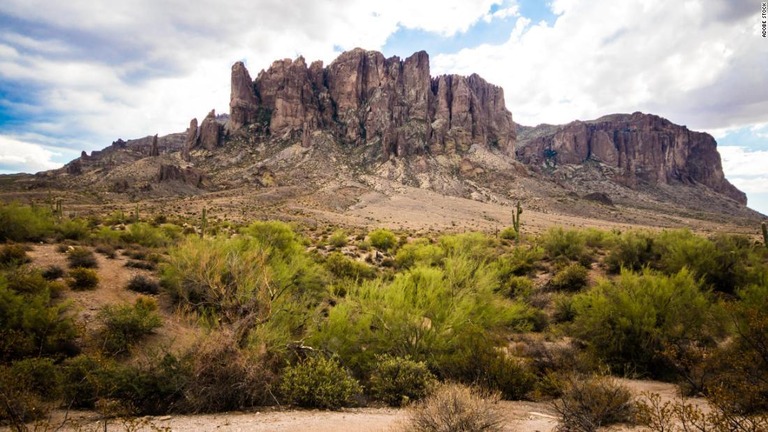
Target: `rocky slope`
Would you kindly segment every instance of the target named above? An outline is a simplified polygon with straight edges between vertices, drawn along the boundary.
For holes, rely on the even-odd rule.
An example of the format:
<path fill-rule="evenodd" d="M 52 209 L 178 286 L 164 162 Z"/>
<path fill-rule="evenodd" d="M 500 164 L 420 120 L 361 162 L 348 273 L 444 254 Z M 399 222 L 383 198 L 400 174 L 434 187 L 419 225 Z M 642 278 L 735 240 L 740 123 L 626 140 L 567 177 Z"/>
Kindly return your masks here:
<path fill-rule="evenodd" d="M 527 129 L 521 133 L 521 144 L 517 150 L 517 158 L 524 163 L 540 167 L 554 167 L 560 164 L 581 164 L 591 161 L 599 162 L 619 170 L 612 180 L 633 188 L 641 184 L 653 185 L 664 184 L 701 184 L 736 201 L 742 205 L 746 205 L 746 196 L 725 179 L 715 140 L 709 134 L 691 131 L 658 116 L 636 112 L 630 115 L 620 114 L 605 116 L 593 121 L 575 121 L 566 125 L 554 127 L 548 125 Z"/>

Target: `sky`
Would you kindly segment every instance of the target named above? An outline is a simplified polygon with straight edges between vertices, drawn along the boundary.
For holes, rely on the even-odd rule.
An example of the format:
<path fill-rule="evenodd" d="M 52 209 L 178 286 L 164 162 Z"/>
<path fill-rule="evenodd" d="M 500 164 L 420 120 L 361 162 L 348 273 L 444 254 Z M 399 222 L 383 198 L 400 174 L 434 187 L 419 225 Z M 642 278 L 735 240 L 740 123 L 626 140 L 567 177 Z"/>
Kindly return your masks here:
<path fill-rule="evenodd" d="M 749 206 L 768 215 L 768 38 L 763 36 L 760 0 L 550 0 L 243 0 L 182 2 L 178 0 L 123 0 L 119 2 L 86 0 L 3 0 L 0 4 L 0 173 L 33 172 L 59 167 L 85 151 L 99 150 L 115 140 L 184 131 L 193 117 L 202 118 L 209 111 L 228 112 L 230 68 L 235 61 L 244 61 L 254 77 L 276 59 L 302 57 L 329 63 L 342 51 L 358 47 L 404 58 L 421 49 L 430 54 L 432 76 L 445 73 L 476 74 L 504 88 L 507 106 L 517 123 L 531 125 L 593 119 L 606 114 L 639 111 L 660 115 L 693 130 L 709 132 L 717 139 L 727 179 L 748 194 Z"/>

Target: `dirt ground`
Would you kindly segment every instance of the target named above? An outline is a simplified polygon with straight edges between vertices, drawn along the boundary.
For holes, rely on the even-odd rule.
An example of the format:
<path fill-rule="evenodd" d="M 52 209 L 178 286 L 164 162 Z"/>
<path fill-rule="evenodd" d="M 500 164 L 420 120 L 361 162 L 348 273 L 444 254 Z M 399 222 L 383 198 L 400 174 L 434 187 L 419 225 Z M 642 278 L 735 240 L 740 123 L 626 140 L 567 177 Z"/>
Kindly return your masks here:
<path fill-rule="evenodd" d="M 266 409 L 250 412 L 233 412 L 204 415 L 181 415 L 137 418 L 125 420 L 113 419 L 108 421 L 106 430 L 119 432 L 168 430 L 176 432 L 210 431 L 297 432 L 396 432 L 406 430 L 407 409 L 382 408 L 354 408 L 335 411 Z M 498 407 L 505 417 L 504 432 L 553 432 L 557 425 L 557 414 L 549 403 L 501 401 Z M 65 413 L 57 410 L 47 422 L 62 431 L 104 431 L 104 422 L 97 413 L 79 411 L 66 414 L 71 421 L 63 424 Z M 678 397 L 675 385 L 655 381 L 620 379 L 621 383 L 630 388 L 637 397 L 649 392 L 659 394 L 664 402 Z M 618 426 L 609 430 L 625 432 L 645 430 L 637 426 Z M 706 403 L 703 399 L 692 399 L 695 404 L 702 405 Z M 10 430 L 0 427 L 0 431 Z"/>

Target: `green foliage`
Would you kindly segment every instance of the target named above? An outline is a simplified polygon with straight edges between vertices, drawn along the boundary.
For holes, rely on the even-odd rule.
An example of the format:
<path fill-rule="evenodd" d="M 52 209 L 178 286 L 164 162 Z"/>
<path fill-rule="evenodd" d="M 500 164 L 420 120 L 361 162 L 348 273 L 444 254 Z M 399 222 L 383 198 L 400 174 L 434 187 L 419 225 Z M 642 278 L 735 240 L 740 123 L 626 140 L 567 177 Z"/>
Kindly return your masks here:
<path fill-rule="evenodd" d="M 557 227 L 548 230 L 541 238 L 541 243 L 548 257 L 553 260 L 560 260 L 581 261 L 588 257 L 586 246 L 586 240 L 583 234 L 577 230 L 567 230 Z"/>
<path fill-rule="evenodd" d="M 620 423 L 626 423 L 632 421 L 634 417 L 632 394 L 629 389 L 621 385 L 611 378 L 598 376 L 589 378 L 580 377 L 572 378 L 567 381 L 561 398 L 553 402 L 553 406 L 560 416 L 560 430 L 579 432 L 596 432 L 600 427 Z"/>
<path fill-rule="evenodd" d="M 513 248 L 511 252 L 499 258 L 498 263 L 500 270 L 503 279 L 507 279 L 512 276 L 523 276 L 530 275 L 539 267 L 540 263 L 544 256 L 544 251 L 540 247 L 534 246 L 525 246 L 521 245 Z"/>
<path fill-rule="evenodd" d="M 517 238 L 517 231 L 513 228 L 515 227 L 506 227 L 499 232 L 499 236 L 501 239 L 508 240 L 516 240 Z"/>
<path fill-rule="evenodd" d="M 370 243 L 373 247 L 382 251 L 388 251 L 394 249 L 397 244 L 397 238 L 394 233 L 386 229 L 381 228 L 369 232 L 368 237 Z"/>
<path fill-rule="evenodd" d="M 504 293 L 510 298 L 527 299 L 533 294 L 534 288 L 534 284 L 532 280 L 525 276 L 513 276 L 508 279 L 506 288 L 503 289 Z"/>
<path fill-rule="evenodd" d="M 336 358 L 317 357 L 311 357 L 296 365 L 287 367 L 283 371 L 280 387 L 280 392 L 287 402 L 297 406 L 309 408 L 336 409 L 354 405 L 356 397 L 362 393 L 362 386 L 341 366 Z"/>
<path fill-rule="evenodd" d="M 64 361 L 62 367 L 62 386 L 63 398 L 66 404 L 74 408 L 93 408 L 100 395 L 105 393 L 103 376 L 105 372 L 107 362 L 99 358 L 87 355 L 80 355 Z"/>
<path fill-rule="evenodd" d="M 92 269 L 78 267 L 69 270 L 67 282 L 68 286 L 73 290 L 77 291 L 92 290 L 97 288 L 99 283 L 99 278 L 97 272 Z"/>
<path fill-rule="evenodd" d="M 408 430 L 416 432 L 462 432 L 466 431 L 481 432 L 499 432 L 503 430 L 505 419 L 498 405 L 499 396 L 495 394 L 490 394 L 458 384 L 446 384 L 437 388 L 434 393 L 412 409 L 409 413 L 406 425 Z"/>
<path fill-rule="evenodd" d="M 80 218 L 70 219 L 58 223 L 55 227 L 55 231 L 59 239 L 66 240 L 73 240 L 77 241 L 86 240 L 90 234 L 90 227 L 88 221 Z"/>
<path fill-rule="evenodd" d="M 27 254 L 26 248 L 22 245 L 18 244 L 5 244 L 0 249 L 0 266 L 15 266 L 27 263 L 31 261 L 31 259 Z"/>
<path fill-rule="evenodd" d="M 593 354 L 605 360 L 611 366 L 619 371 L 634 370 L 661 377 L 666 371 L 666 366 L 658 354 L 665 344 L 683 340 L 698 340 L 708 344 L 718 331 L 712 304 L 706 291 L 701 290 L 699 284 L 687 269 L 669 277 L 649 271 L 638 274 L 624 270 L 616 281 L 604 281 L 586 292 L 575 296 L 572 304 L 576 314 L 571 331 L 573 335 L 587 342 Z"/>
<path fill-rule="evenodd" d="M 11 285 L 5 276 L 0 276 L 0 360 L 5 362 L 37 355 L 54 355 L 58 353 L 66 353 L 73 350 L 75 339 L 77 335 L 74 322 L 69 314 L 69 303 L 55 303 L 51 298 L 51 287 L 42 277 L 40 283 L 25 287 L 23 291 L 17 290 L 18 284 Z"/>
<path fill-rule="evenodd" d="M 65 273 L 64 269 L 57 265 L 50 265 L 43 270 L 41 274 L 46 280 L 52 281 L 64 277 Z"/>
<path fill-rule="evenodd" d="M 122 232 L 121 237 L 124 242 L 151 248 L 165 247 L 171 244 L 173 240 L 169 235 L 169 231 L 161 227 L 157 227 L 148 223 L 138 222 L 128 226 L 126 230 Z"/>
<path fill-rule="evenodd" d="M 658 258 L 653 248 L 654 239 L 651 233 L 643 231 L 630 231 L 618 236 L 613 247 L 606 258 L 605 263 L 607 270 L 611 273 L 618 274 L 622 268 L 634 271 L 640 271 Z"/>
<path fill-rule="evenodd" d="M 0 203 L 0 241 L 12 241 L 16 242 L 31 241 L 39 241 L 53 233 L 53 218 L 49 209 L 45 208 L 25 206 L 16 203 L 4 204 Z"/>
<path fill-rule="evenodd" d="M 44 417 L 55 404 L 51 403 L 59 396 L 59 372 L 52 359 L 42 358 L 30 358 L 17 361 L 8 366 L 0 366 L 0 421 L 9 421 L 11 425 L 17 426 L 26 422 Z"/>
<path fill-rule="evenodd" d="M 576 263 L 573 263 L 568 265 L 556 273 L 549 283 L 549 287 L 557 291 L 566 291 L 573 292 L 578 291 L 587 286 L 588 280 L 588 270 L 580 264 Z"/>
<path fill-rule="evenodd" d="M 176 303 L 189 307 L 202 315 L 224 323 L 237 323 L 245 340 L 251 331 L 263 332 L 254 336 L 272 347 L 283 347 L 305 323 L 312 311 L 327 294 L 326 287 L 327 276 L 323 269 L 310 258 L 294 233 L 287 225 L 277 222 L 258 222 L 247 228 L 242 236 L 230 239 L 211 237 L 201 238 L 189 237 L 169 251 L 168 261 L 161 270 L 161 285 L 171 296 Z"/>
<path fill-rule="evenodd" d="M 518 201 L 516 205 L 516 208 L 514 213 L 513 214 L 512 218 L 513 224 L 513 228 L 515 235 L 515 239 L 519 239 L 520 235 L 520 217 L 522 212 L 522 208 L 520 202 Z"/>
<path fill-rule="evenodd" d="M 70 268 L 98 268 L 98 263 L 95 254 L 90 249 L 83 247 L 76 247 L 71 249 L 67 253 L 67 260 Z"/>
<path fill-rule="evenodd" d="M 375 277 L 376 273 L 375 269 L 361 262 L 356 261 L 347 257 L 340 253 L 336 252 L 329 254 L 325 261 L 325 267 L 335 276 L 342 279 L 360 280 L 365 279 L 371 279 Z"/>
<path fill-rule="evenodd" d="M 159 294 L 160 287 L 158 283 L 150 278 L 143 275 L 136 275 L 131 278 L 126 287 L 128 290 L 144 294 Z"/>
<path fill-rule="evenodd" d="M 346 246 L 348 241 L 347 238 L 347 233 L 343 230 L 340 229 L 335 231 L 329 238 L 329 244 L 336 248 L 340 248 Z"/>
<path fill-rule="evenodd" d="M 445 251 L 440 246 L 432 244 L 426 239 L 419 239 L 419 240 L 406 244 L 399 248 L 395 257 L 395 265 L 401 269 L 406 269 L 416 265 L 427 266 L 432 266 L 440 264 L 445 255 Z"/>
<path fill-rule="evenodd" d="M 378 364 L 371 374 L 369 386 L 370 392 L 375 398 L 384 402 L 393 407 L 403 406 L 426 397 L 435 384 L 435 377 L 429 370 L 426 363 L 413 361 L 409 358 L 395 357 L 385 355 L 378 358 Z"/>
<path fill-rule="evenodd" d="M 104 307 L 97 316 L 104 326 L 99 336 L 102 341 L 102 347 L 107 354 L 116 355 L 129 351 L 130 347 L 162 325 L 162 321 L 157 312 L 157 304 L 154 299 L 147 297 L 138 297 L 133 305 L 113 305 Z"/>

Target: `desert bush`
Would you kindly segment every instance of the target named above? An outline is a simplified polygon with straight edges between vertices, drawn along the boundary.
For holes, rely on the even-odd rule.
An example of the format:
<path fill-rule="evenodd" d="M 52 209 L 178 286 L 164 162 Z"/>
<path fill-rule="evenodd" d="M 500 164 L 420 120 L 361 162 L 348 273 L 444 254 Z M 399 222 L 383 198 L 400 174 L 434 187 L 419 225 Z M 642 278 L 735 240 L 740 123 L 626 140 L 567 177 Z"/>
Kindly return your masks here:
<path fill-rule="evenodd" d="M 501 274 L 502 280 L 508 279 L 513 276 L 527 276 L 532 274 L 540 266 L 540 262 L 544 256 L 544 250 L 537 246 L 520 245 L 513 248 L 511 252 L 499 258 L 498 263 Z"/>
<path fill-rule="evenodd" d="M 77 291 L 92 290 L 97 288 L 99 283 L 99 278 L 97 272 L 93 269 L 77 267 L 70 270 L 69 269 L 67 282 L 68 286 L 73 290 Z"/>
<path fill-rule="evenodd" d="M 39 241 L 53 233 L 53 218 L 49 209 L 45 208 L 27 206 L 14 203 L 8 204 L 0 204 L 0 241 L 12 241 L 16 242 L 31 241 Z"/>
<path fill-rule="evenodd" d="M 181 411 L 198 413 L 240 410 L 258 405 L 265 405 L 274 403 L 272 390 L 277 386 L 277 375 L 273 372 L 275 360 L 249 349 L 243 349 L 238 346 L 238 336 L 230 331 L 224 330 L 213 333 L 191 349 L 188 355 L 190 359 L 190 378 L 183 390 L 184 398 L 178 407 Z"/>
<path fill-rule="evenodd" d="M 386 229 L 381 228 L 369 232 L 368 237 L 370 243 L 373 247 L 382 251 L 388 251 L 394 249 L 397 244 L 397 238 L 394 233 Z"/>
<path fill-rule="evenodd" d="M 553 402 L 553 407 L 561 417 L 558 431 L 591 432 L 597 431 L 600 427 L 620 423 L 627 423 L 632 421 L 634 417 L 633 408 L 634 404 L 632 395 L 629 389 L 621 385 L 611 378 L 602 376 L 588 377 L 572 377 L 568 379 L 561 398 Z"/>
<path fill-rule="evenodd" d="M 95 230 L 91 235 L 91 241 L 95 244 L 107 247 L 115 248 L 122 247 L 125 242 L 123 239 L 123 231 L 118 230 L 108 226 L 102 226 Z"/>
<path fill-rule="evenodd" d="M 549 286 L 552 290 L 573 292 L 578 291 L 587 286 L 588 280 L 588 272 L 586 268 L 580 264 L 576 263 L 573 263 L 568 265 L 556 273 L 550 281 Z"/>
<path fill-rule="evenodd" d="M 330 245 L 336 248 L 340 248 L 346 246 L 348 241 L 347 238 L 347 233 L 343 230 L 336 230 L 328 239 Z"/>
<path fill-rule="evenodd" d="M 694 340 L 710 344 L 720 331 L 718 321 L 707 292 L 701 290 L 699 284 L 686 269 L 670 277 L 647 270 L 640 274 L 625 270 L 616 281 L 604 281 L 591 289 L 574 297 L 573 304 L 575 316 L 571 329 L 573 335 L 587 342 L 591 351 L 614 368 L 623 372 L 633 370 L 659 377 L 665 373 L 667 366 L 659 355 L 665 344 L 681 340 Z"/>
<path fill-rule="evenodd" d="M 308 340 L 313 345 L 336 354 L 359 376 L 367 376 L 373 368 L 378 354 L 388 354 L 400 357 L 409 356 L 416 361 L 426 361 L 433 370 L 438 371 L 452 361 L 449 355 L 458 351 L 470 341 L 479 340 L 492 345 L 500 343 L 502 333 L 515 329 L 530 329 L 530 315 L 526 306 L 497 295 L 498 281 L 495 273 L 488 264 L 479 264 L 457 257 L 448 257 L 445 269 L 419 266 L 396 275 L 392 281 L 377 279 L 349 287 L 346 297 L 338 301 L 318 328 L 313 329 Z M 365 345 L 367 350 L 360 350 L 360 345 Z"/>
<path fill-rule="evenodd" d="M 28 266 L 21 266 L 6 270 L 4 274 L 8 287 L 16 293 L 33 295 L 42 293 L 48 291 L 53 295 L 50 282 L 44 278 L 43 273 L 36 268 Z"/>
<path fill-rule="evenodd" d="M 376 399 L 384 402 L 393 407 L 403 406 L 426 397 L 435 384 L 436 379 L 424 362 L 417 362 L 407 358 L 387 356 L 381 356 L 376 367 L 371 374 L 369 385 L 370 392 Z"/>
<path fill-rule="evenodd" d="M 437 388 L 433 394 L 415 406 L 408 414 L 406 425 L 407 430 L 418 432 L 444 432 L 483 431 L 494 432 L 503 430 L 504 417 L 497 405 L 499 397 L 495 394 L 487 393 L 458 384 L 446 384 Z"/>
<path fill-rule="evenodd" d="M 311 357 L 296 365 L 290 366 L 283 370 L 280 385 L 280 393 L 288 403 L 302 407 L 310 408 L 333 409 L 354 405 L 356 399 L 362 392 L 362 386 L 341 366 L 336 358 L 326 358 L 322 356 Z"/>
<path fill-rule="evenodd" d="M 553 318 L 556 323 L 570 322 L 575 318 L 576 314 L 574 307 L 573 297 L 571 295 L 563 293 L 559 293 L 552 298 L 553 306 L 554 304 Z"/>
<path fill-rule="evenodd" d="M 499 236 L 501 239 L 508 240 L 515 240 L 517 237 L 517 231 L 512 227 L 506 227 L 499 232 Z"/>
<path fill-rule="evenodd" d="M 91 250 L 84 247 L 75 247 L 67 251 L 67 260 L 70 268 L 98 268 L 98 263 L 95 254 Z"/>
<path fill-rule="evenodd" d="M 365 263 L 359 262 L 349 258 L 338 252 L 330 253 L 325 260 L 325 267 L 335 276 L 342 279 L 348 279 L 357 280 L 374 278 L 376 274 L 375 269 Z"/>
<path fill-rule="evenodd" d="M 136 299 L 133 305 L 115 305 L 105 306 L 98 314 L 98 318 L 102 323 L 104 327 L 100 333 L 101 345 L 104 351 L 112 355 L 117 355 L 128 351 L 132 345 L 153 332 L 157 328 L 162 326 L 162 321 L 157 312 L 157 304 L 154 299 L 142 296 Z"/>
<path fill-rule="evenodd" d="M 150 278 L 143 275 L 136 275 L 131 278 L 126 287 L 128 290 L 144 294 L 158 294 L 160 289 L 159 283 Z"/>
<path fill-rule="evenodd" d="M 125 267 L 153 271 L 157 269 L 157 264 L 151 261 L 128 260 L 124 265 Z"/>
<path fill-rule="evenodd" d="M 61 267 L 57 265 L 51 265 L 42 270 L 41 275 L 47 280 L 52 281 L 61 278 L 65 275 L 65 270 Z"/>
<path fill-rule="evenodd" d="M 427 266 L 434 266 L 440 264 L 445 255 L 445 251 L 440 246 L 432 244 L 427 239 L 419 239 L 419 240 L 406 244 L 399 248 L 395 258 L 395 264 L 397 268 L 402 269 L 410 268 L 416 265 Z"/>
<path fill-rule="evenodd" d="M 586 247 L 586 240 L 583 234 L 577 230 L 567 230 L 557 227 L 548 230 L 541 238 L 541 244 L 548 258 L 552 260 L 559 260 L 582 261 L 588 254 Z"/>
<path fill-rule="evenodd" d="M 679 432 L 698 431 L 721 432 L 760 432 L 768 430 L 768 415 L 763 413 L 750 415 L 744 414 L 724 412 L 716 406 L 712 409 L 704 409 L 683 399 L 662 402 L 659 394 L 647 393 L 636 404 L 635 409 L 636 413 L 635 418 L 636 422 L 646 427 L 653 432 Z"/>
<path fill-rule="evenodd" d="M 643 231 L 629 231 L 622 234 L 616 238 L 613 246 L 608 253 L 604 261 L 607 269 L 610 273 L 618 274 L 622 268 L 634 271 L 639 271 L 658 260 L 658 256 L 654 247 L 654 237 L 651 233 Z"/>
<path fill-rule="evenodd" d="M 75 219 L 69 219 L 58 223 L 55 228 L 56 237 L 61 240 L 71 240 L 80 241 L 88 239 L 91 232 L 88 220 L 77 218 Z"/>
<path fill-rule="evenodd" d="M 52 402 L 59 396 L 59 372 L 52 359 L 44 358 L 30 358 L 14 362 L 8 366 L 0 366 L 0 422 L 7 421 L 16 429 L 25 430 L 20 427 L 25 422 L 43 417 L 56 405 Z"/>
<path fill-rule="evenodd" d="M 19 265 L 31 262 L 31 258 L 27 254 L 26 248 L 22 245 L 18 244 L 7 244 L 0 247 L 0 265 L 5 266 L 12 265 Z"/>
<path fill-rule="evenodd" d="M 51 300 L 50 290 L 46 284 L 37 285 L 34 292 L 19 292 L 10 287 L 8 282 L 4 276 L 0 276 L 0 361 L 6 362 L 31 356 L 45 356 L 59 354 L 66 354 L 74 351 L 74 342 L 77 335 L 75 324 L 70 312 L 68 303 L 57 303 Z"/>
<path fill-rule="evenodd" d="M 513 298 L 527 299 L 533 294 L 534 288 L 534 283 L 530 278 L 523 276 L 513 276 L 508 279 L 506 287 L 501 288 L 508 297 Z"/>
<path fill-rule="evenodd" d="M 99 244 L 94 247 L 95 251 L 103 255 L 107 258 L 111 259 L 115 259 L 116 257 L 116 248 L 113 246 L 106 244 Z"/>
<path fill-rule="evenodd" d="M 271 348 L 284 349 L 287 342 L 294 339 L 295 332 L 303 327 L 314 310 L 327 295 L 327 272 L 311 259 L 291 229 L 283 223 L 257 223 L 244 230 L 244 235 L 234 238 L 203 238 L 189 237 L 170 250 L 168 259 L 161 269 L 161 286 L 176 303 L 192 309 L 202 316 L 226 323 L 236 323 L 244 342 L 252 331 L 259 333 L 259 343 L 268 343 Z"/>
<path fill-rule="evenodd" d="M 63 400 L 66 405 L 75 408 L 93 408 L 99 397 L 107 393 L 104 376 L 110 363 L 100 358 L 83 354 L 66 360 L 62 363 L 62 388 Z"/>
<path fill-rule="evenodd" d="M 121 237 L 124 242 L 132 244 L 136 244 L 145 247 L 154 248 L 165 247 L 172 243 L 172 239 L 168 235 L 168 231 L 160 227 L 156 227 L 148 223 L 138 222 L 129 225 L 125 231 L 123 231 Z"/>

